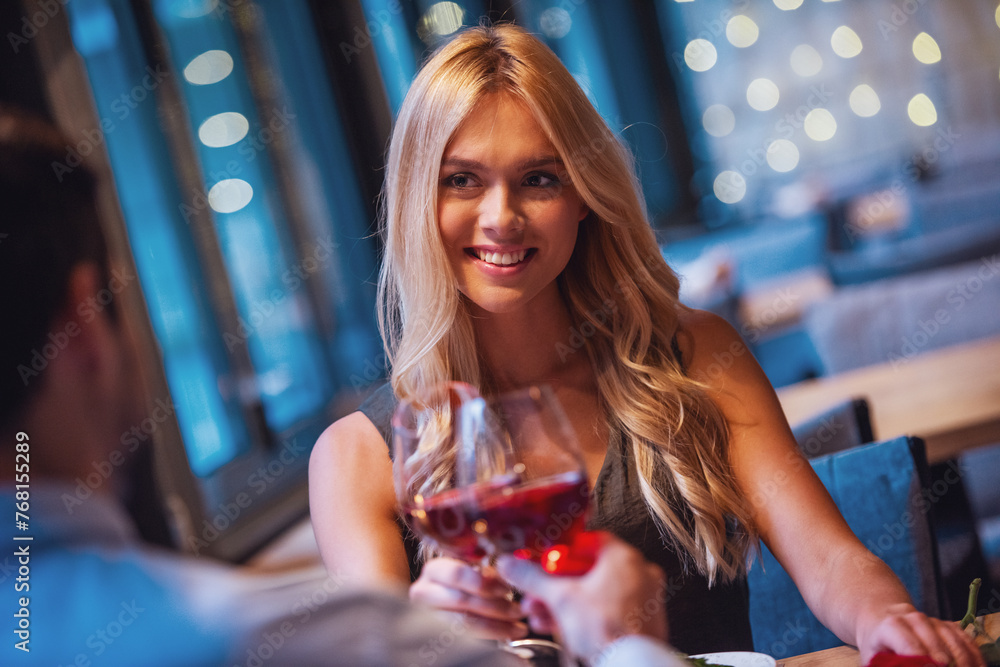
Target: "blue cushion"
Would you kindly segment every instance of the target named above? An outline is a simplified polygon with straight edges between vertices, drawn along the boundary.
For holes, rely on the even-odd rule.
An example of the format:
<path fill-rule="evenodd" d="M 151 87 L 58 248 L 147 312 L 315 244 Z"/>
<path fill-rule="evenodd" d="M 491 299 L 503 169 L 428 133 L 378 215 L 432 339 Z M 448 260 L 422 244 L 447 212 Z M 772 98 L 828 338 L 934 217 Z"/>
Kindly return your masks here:
<path fill-rule="evenodd" d="M 901 437 L 854 448 L 814 459 L 810 462 L 852 529 L 866 546 L 890 566 L 906 587 L 918 608 L 930 614 L 938 614 L 936 565 L 931 534 L 926 512 L 931 502 L 921 492 L 926 468 L 923 442 L 915 438 Z M 842 645 L 841 641 L 821 624 L 810 611 L 790 578 L 766 547 L 762 547 L 762 557 L 749 572 L 750 610 L 755 650 L 780 658 Z M 827 573 L 817 572 L 812 576 L 823 577 Z"/>

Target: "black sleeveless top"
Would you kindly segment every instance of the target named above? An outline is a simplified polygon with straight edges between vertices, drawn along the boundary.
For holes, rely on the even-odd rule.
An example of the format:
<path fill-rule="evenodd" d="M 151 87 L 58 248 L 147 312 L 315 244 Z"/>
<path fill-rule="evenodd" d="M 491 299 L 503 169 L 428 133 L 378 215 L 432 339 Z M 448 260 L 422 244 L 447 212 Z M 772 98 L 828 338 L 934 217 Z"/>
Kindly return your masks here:
<path fill-rule="evenodd" d="M 588 529 L 609 531 L 640 550 L 647 560 L 660 565 L 666 576 L 665 601 L 668 617 L 670 644 L 687 654 L 727 651 L 753 651 L 753 646 L 749 616 L 749 595 L 746 580 L 717 584 L 710 588 L 705 577 L 693 571 L 685 572 L 680 559 L 672 547 L 663 541 L 653 518 L 642 498 L 635 463 L 619 437 L 609 442 L 609 449 L 592 494 Z M 398 402 L 389 384 L 384 384 L 358 408 L 380 431 L 392 454 L 391 418 Z M 417 555 L 418 539 L 400 519 L 400 526 L 410 564 L 411 582 L 419 575 L 421 564 Z"/>

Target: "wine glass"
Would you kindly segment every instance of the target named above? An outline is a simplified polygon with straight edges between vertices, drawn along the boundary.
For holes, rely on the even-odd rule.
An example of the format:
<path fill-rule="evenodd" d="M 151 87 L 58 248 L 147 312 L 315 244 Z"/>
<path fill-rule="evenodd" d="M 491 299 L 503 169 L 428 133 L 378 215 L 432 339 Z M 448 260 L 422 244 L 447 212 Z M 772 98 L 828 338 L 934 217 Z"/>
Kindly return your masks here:
<path fill-rule="evenodd" d="M 589 507 L 589 486 L 577 439 L 551 387 L 535 386 L 486 398 L 468 383 L 449 382 L 400 403 L 393 420 L 395 446 L 394 475 L 397 497 L 410 525 L 432 549 L 471 563 L 485 563 L 501 553 L 539 561 L 550 573 L 577 574 L 588 569 L 594 557 L 590 548 L 572 549 L 583 533 Z"/>

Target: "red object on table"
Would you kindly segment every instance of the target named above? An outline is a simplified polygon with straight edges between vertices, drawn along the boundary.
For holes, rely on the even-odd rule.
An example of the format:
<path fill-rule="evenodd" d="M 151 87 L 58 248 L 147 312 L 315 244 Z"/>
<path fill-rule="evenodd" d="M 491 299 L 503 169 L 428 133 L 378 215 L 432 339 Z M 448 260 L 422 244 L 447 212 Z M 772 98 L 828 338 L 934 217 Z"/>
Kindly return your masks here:
<path fill-rule="evenodd" d="M 550 574 L 566 576 L 578 576 L 586 574 L 594 564 L 605 540 L 604 533 L 597 531 L 582 531 L 575 534 L 568 545 L 556 545 L 546 550 L 542 555 L 541 564 L 544 570 Z"/>
<path fill-rule="evenodd" d="M 917 656 L 901 655 L 886 651 L 874 655 L 867 667 L 944 667 L 939 663 L 927 656 Z"/>

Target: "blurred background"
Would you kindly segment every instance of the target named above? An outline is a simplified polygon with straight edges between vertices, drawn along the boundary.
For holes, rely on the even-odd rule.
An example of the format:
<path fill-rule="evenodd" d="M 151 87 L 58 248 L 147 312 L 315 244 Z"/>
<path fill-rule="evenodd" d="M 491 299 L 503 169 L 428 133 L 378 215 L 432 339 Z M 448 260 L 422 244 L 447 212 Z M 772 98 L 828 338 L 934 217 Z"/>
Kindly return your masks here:
<path fill-rule="evenodd" d="M 416 70 L 433 49 L 462 27 L 488 20 L 513 20 L 541 36 L 566 64 L 611 126 L 628 142 L 636 156 L 651 220 L 667 258 L 682 276 L 684 302 L 720 313 L 739 329 L 777 388 L 1000 335 L 1000 7 L 995 0 L 533 0 L 435 2 L 420 0 L 25 0 L 1 4 L 0 102 L 30 108 L 55 120 L 72 140 L 56 173 L 86 164 L 104 177 L 103 208 L 112 245 L 127 260 L 126 279 L 106 295 L 141 313 L 151 396 L 149 417 L 121 437 L 128 455 L 147 440 L 155 444 L 155 482 L 134 507 L 150 540 L 232 560 L 245 560 L 306 513 L 305 469 L 310 448 L 323 427 L 354 409 L 385 377 L 385 367 L 373 311 L 380 247 L 376 219 L 384 155 L 393 118 Z M 982 478 L 973 506 L 985 551 L 1000 556 L 1000 502 L 993 489 L 1000 464 L 996 456 L 970 468 Z"/>

